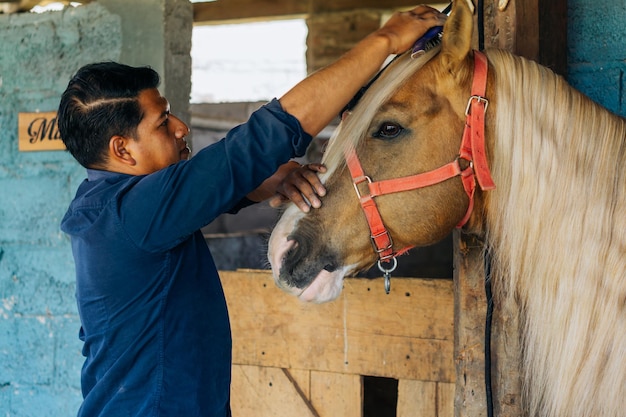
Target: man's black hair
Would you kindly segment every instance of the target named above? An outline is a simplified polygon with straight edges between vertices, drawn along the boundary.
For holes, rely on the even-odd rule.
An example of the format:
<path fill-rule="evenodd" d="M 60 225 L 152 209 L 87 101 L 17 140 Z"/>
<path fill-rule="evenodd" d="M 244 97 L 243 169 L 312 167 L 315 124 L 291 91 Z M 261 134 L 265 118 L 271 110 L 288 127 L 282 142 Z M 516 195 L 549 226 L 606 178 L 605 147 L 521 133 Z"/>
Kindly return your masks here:
<path fill-rule="evenodd" d="M 158 87 L 160 80 L 158 73 L 149 67 L 133 67 L 113 62 L 102 62 L 85 65 L 73 76 L 61 98 L 57 118 L 58 127 L 63 141 L 68 150 L 81 165 L 87 168 L 99 167 L 106 162 L 108 145 L 111 137 L 118 135 L 135 137 L 136 129 L 143 116 L 138 100 L 139 93 L 144 90 Z"/>

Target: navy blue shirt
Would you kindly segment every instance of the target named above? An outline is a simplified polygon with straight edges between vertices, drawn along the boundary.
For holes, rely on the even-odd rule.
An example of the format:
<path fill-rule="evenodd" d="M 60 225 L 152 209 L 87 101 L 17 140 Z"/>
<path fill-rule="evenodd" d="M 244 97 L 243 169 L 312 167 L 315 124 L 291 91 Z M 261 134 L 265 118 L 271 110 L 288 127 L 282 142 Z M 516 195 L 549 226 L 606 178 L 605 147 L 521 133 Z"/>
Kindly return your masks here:
<path fill-rule="evenodd" d="M 291 157 L 303 155 L 312 138 L 302 130 L 298 121 L 283 111 L 278 101 L 274 100 L 253 114 L 248 122 L 235 128 L 221 141 L 202 150 L 192 158 L 146 176 L 136 176 L 88 169 L 88 178 L 80 186 L 61 224 L 62 230 L 70 235 L 76 270 L 77 285 L 76 294 L 81 323 L 80 338 L 84 342 L 83 353 L 86 359 L 82 368 L 81 383 L 84 400 L 78 416 L 183 416 L 224 417 L 228 415 L 231 368 L 231 338 L 227 307 L 215 264 L 199 229 L 233 207 Z"/>

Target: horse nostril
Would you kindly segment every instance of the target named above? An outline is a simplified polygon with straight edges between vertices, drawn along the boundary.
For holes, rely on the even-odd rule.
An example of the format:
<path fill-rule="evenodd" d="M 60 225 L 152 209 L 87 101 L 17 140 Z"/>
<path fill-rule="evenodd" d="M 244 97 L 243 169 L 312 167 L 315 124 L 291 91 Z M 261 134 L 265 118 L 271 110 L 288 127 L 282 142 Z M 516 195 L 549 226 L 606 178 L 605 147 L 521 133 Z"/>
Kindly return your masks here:
<path fill-rule="evenodd" d="M 287 238 L 288 243 L 289 241 L 289 248 L 288 252 L 292 252 L 297 249 L 299 248 L 300 244 L 298 239 L 292 235 L 290 235 Z"/>

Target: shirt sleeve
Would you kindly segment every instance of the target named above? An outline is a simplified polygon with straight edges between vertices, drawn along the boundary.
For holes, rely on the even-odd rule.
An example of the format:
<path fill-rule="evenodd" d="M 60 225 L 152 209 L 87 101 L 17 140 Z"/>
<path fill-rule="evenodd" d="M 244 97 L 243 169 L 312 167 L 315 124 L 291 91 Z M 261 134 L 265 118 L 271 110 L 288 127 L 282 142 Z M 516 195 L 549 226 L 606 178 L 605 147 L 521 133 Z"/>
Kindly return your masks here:
<path fill-rule="evenodd" d="M 118 202 L 118 211 L 120 220 L 134 242 L 146 250 L 157 251 L 167 249 L 177 245 L 194 232 L 237 205 L 242 199 L 276 171 L 280 165 L 294 157 L 303 155 L 312 138 L 301 127 L 297 119 L 282 110 L 279 101 L 275 99 L 253 113 L 247 122 L 231 130 L 222 140 L 203 149 L 188 161 L 182 161 L 158 172 L 143 177 L 121 195 Z"/>
<path fill-rule="evenodd" d="M 257 202 L 251 200 L 245 197 L 237 203 L 236 202 L 235 206 L 226 211 L 226 213 L 231 214 L 235 214 L 242 210 L 243 209 L 252 205 L 257 204 Z"/>

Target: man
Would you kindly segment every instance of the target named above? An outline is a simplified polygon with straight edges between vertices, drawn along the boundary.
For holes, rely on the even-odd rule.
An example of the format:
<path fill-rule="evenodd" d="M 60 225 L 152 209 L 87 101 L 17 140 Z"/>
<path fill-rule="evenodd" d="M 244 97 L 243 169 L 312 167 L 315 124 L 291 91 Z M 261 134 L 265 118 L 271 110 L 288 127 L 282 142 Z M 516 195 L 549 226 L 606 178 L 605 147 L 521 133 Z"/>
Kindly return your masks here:
<path fill-rule="evenodd" d="M 190 129 L 170 112 L 168 101 L 158 92 L 159 76 L 150 68 L 134 68 L 114 63 L 91 64 L 80 69 L 70 82 L 61 99 L 58 116 L 60 134 L 70 153 L 87 169 L 88 177 L 80 186 L 60 226 L 70 236 L 76 266 L 77 284 L 76 293 L 81 322 L 80 338 L 84 341 L 83 353 L 85 357 L 81 380 L 84 399 L 79 416 L 229 416 L 231 338 L 227 308 L 217 271 L 200 230 L 219 215 L 247 204 L 246 196 L 257 201 L 278 193 L 306 211 L 321 204 L 319 198 L 325 191 L 314 173 L 324 169 L 319 165 L 294 170 L 288 159 L 303 155 L 311 139 L 325 127 L 390 54 L 403 52 L 431 26 L 443 24 L 445 16 L 425 5 L 408 12 L 395 14 L 383 27 L 367 37 L 334 64 L 309 76 L 278 100 L 274 100 L 253 113 L 248 122 L 233 129 L 223 140 L 204 149 L 190 159 L 185 137 Z"/>

